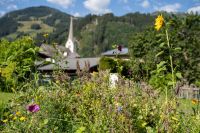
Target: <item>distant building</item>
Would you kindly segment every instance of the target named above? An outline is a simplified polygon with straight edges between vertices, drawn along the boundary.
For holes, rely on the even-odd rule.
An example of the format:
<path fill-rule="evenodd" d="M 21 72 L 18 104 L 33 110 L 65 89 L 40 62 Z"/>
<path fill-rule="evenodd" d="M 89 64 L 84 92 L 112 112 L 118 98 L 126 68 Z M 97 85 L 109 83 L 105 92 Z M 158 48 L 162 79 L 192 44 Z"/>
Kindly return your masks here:
<path fill-rule="evenodd" d="M 102 56 L 113 57 L 113 58 L 118 57 L 125 59 L 129 59 L 130 57 L 129 58 L 129 53 L 128 48 L 124 48 L 120 46 L 121 47 L 119 50 L 119 48 L 107 51 L 101 54 Z"/>
<path fill-rule="evenodd" d="M 194 99 L 200 99 L 200 89 L 195 86 L 189 85 L 185 85 L 181 87 L 180 86 L 178 96 L 179 98 Z"/>
<path fill-rule="evenodd" d="M 67 42 L 66 42 L 65 46 L 58 45 L 50 46 L 52 45 L 43 44 L 40 46 L 39 55 L 41 57 L 41 61 L 36 61 L 35 64 L 37 68 L 37 70 L 41 72 L 42 73 L 50 73 L 54 71 L 55 70 L 62 70 L 68 73 L 68 75 L 73 76 L 77 75 L 76 74 L 77 69 L 81 69 L 79 70 L 81 71 L 85 69 L 89 69 L 87 71 L 91 72 L 96 71 L 99 64 L 99 58 L 80 58 L 80 56 L 77 52 L 76 54 L 76 49 L 74 41 L 73 32 L 73 19 L 71 16 L 70 27 L 70 28 Z"/>

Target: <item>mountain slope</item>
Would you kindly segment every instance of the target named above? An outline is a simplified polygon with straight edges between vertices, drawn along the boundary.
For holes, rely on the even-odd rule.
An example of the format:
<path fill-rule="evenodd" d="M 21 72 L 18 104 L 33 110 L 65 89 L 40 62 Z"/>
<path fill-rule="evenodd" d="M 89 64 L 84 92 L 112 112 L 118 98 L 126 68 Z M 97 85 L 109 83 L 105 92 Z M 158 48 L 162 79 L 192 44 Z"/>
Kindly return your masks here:
<path fill-rule="evenodd" d="M 79 18 L 74 21 L 74 34 L 76 39 L 77 47 L 78 52 L 83 56 L 92 56 L 100 54 L 102 52 L 112 48 L 112 45 L 117 45 L 121 44 L 127 47 L 129 37 L 134 33 L 144 30 L 148 26 L 153 24 L 154 18 L 155 17 L 150 14 L 131 13 L 120 17 L 114 16 L 112 13 L 101 16 L 91 15 L 90 14 L 84 17 Z M 57 43 L 62 45 L 66 42 L 67 38 L 69 25 L 70 15 L 49 7 L 41 6 L 39 7 L 32 7 L 16 11 L 11 12 L 0 18 L 0 38 L 6 38 L 10 40 L 20 37 L 20 36 L 29 35 L 35 38 L 36 43 L 40 43 L 44 42 L 50 44 Z M 44 38 L 42 34 L 49 33 L 48 38 Z"/>
<path fill-rule="evenodd" d="M 35 37 L 40 33 L 52 33 L 54 29 L 58 28 L 59 22 L 63 24 L 63 20 L 66 20 L 65 23 L 69 23 L 69 15 L 61 12 L 55 9 L 47 7 L 41 6 L 39 7 L 32 7 L 16 11 L 11 12 L 0 18 L 0 37 L 5 37 L 11 39 L 18 37 L 22 35 L 30 35 L 34 37 Z M 31 26 L 35 24 L 36 24 L 40 26 L 40 29 L 35 29 Z"/>

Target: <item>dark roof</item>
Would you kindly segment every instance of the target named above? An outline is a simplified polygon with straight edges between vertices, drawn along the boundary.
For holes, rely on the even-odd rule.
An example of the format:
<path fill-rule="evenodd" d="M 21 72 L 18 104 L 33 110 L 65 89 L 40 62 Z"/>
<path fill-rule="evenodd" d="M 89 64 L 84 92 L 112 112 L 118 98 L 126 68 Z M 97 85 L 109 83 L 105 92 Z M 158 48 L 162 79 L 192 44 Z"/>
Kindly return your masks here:
<path fill-rule="evenodd" d="M 89 63 L 90 68 L 97 66 L 98 66 L 99 62 L 99 59 L 101 58 L 72 58 L 74 59 L 70 58 L 68 58 L 66 59 L 61 62 L 56 63 L 54 64 L 52 63 L 44 66 L 38 67 L 38 70 L 41 71 L 48 71 L 55 70 L 59 67 L 61 68 L 59 69 L 66 70 L 76 70 L 77 68 L 77 63 L 78 61 L 81 70 L 83 70 L 85 67 L 86 63 Z"/>
<path fill-rule="evenodd" d="M 80 55 L 76 53 L 71 53 L 69 49 L 61 45 L 57 45 L 53 46 L 51 45 L 43 44 L 40 46 L 39 53 L 39 54 L 46 55 L 44 56 L 50 57 L 52 57 L 50 58 L 60 55 L 58 56 L 63 56 L 64 52 L 67 52 L 68 54 L 67 58 L 75 58 L 80 57 Z"/>
<path fill-rule="evenodd" d="M 128 55 L 128 48 L 122 48 L 122 50 L 120 51 L 117 49 L 110 50 L 103 53 L 101 55 L 105 56 L 109 56 L 122 55 Z"/>

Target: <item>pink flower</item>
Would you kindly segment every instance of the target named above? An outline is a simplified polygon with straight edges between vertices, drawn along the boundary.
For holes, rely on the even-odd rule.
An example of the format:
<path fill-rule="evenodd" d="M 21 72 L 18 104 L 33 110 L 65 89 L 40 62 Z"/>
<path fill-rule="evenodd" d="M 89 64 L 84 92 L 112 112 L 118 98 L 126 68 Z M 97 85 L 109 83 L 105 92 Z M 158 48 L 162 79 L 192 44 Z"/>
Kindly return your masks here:
<path fill-rule="evenodd" d="M 34 113 L 39 111 L 40 109 L 39 105 L 35 104 L 33 104 L 28 106 L 27 105 L 27 110 L 30 112 Z"/>

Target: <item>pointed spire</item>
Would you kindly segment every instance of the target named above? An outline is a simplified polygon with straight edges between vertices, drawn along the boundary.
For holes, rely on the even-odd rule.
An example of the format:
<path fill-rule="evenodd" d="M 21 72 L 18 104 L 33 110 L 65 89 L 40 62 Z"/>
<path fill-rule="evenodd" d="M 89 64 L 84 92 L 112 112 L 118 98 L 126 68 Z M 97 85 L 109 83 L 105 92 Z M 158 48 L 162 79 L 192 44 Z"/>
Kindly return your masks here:
<path fill-rule="evenodd" d="M 73 18 L 71 15 L 70 22 L 70 27 L 69 32 L 68 39 L 66 43 L 65 47 L 69 49 L 71 53 L 74 53 L 75 51 L 74 39 L 73 34 Z M 67 55 L 65 52 L 64 55 Z"/>
<path fill-rule="evenodd" d="M 73 40 L 74 39 L 73 36 L 73 17 L 71 15 L 70 22 L 70 28 L 69 32 L 68 41 L 69 39 Z"/>

